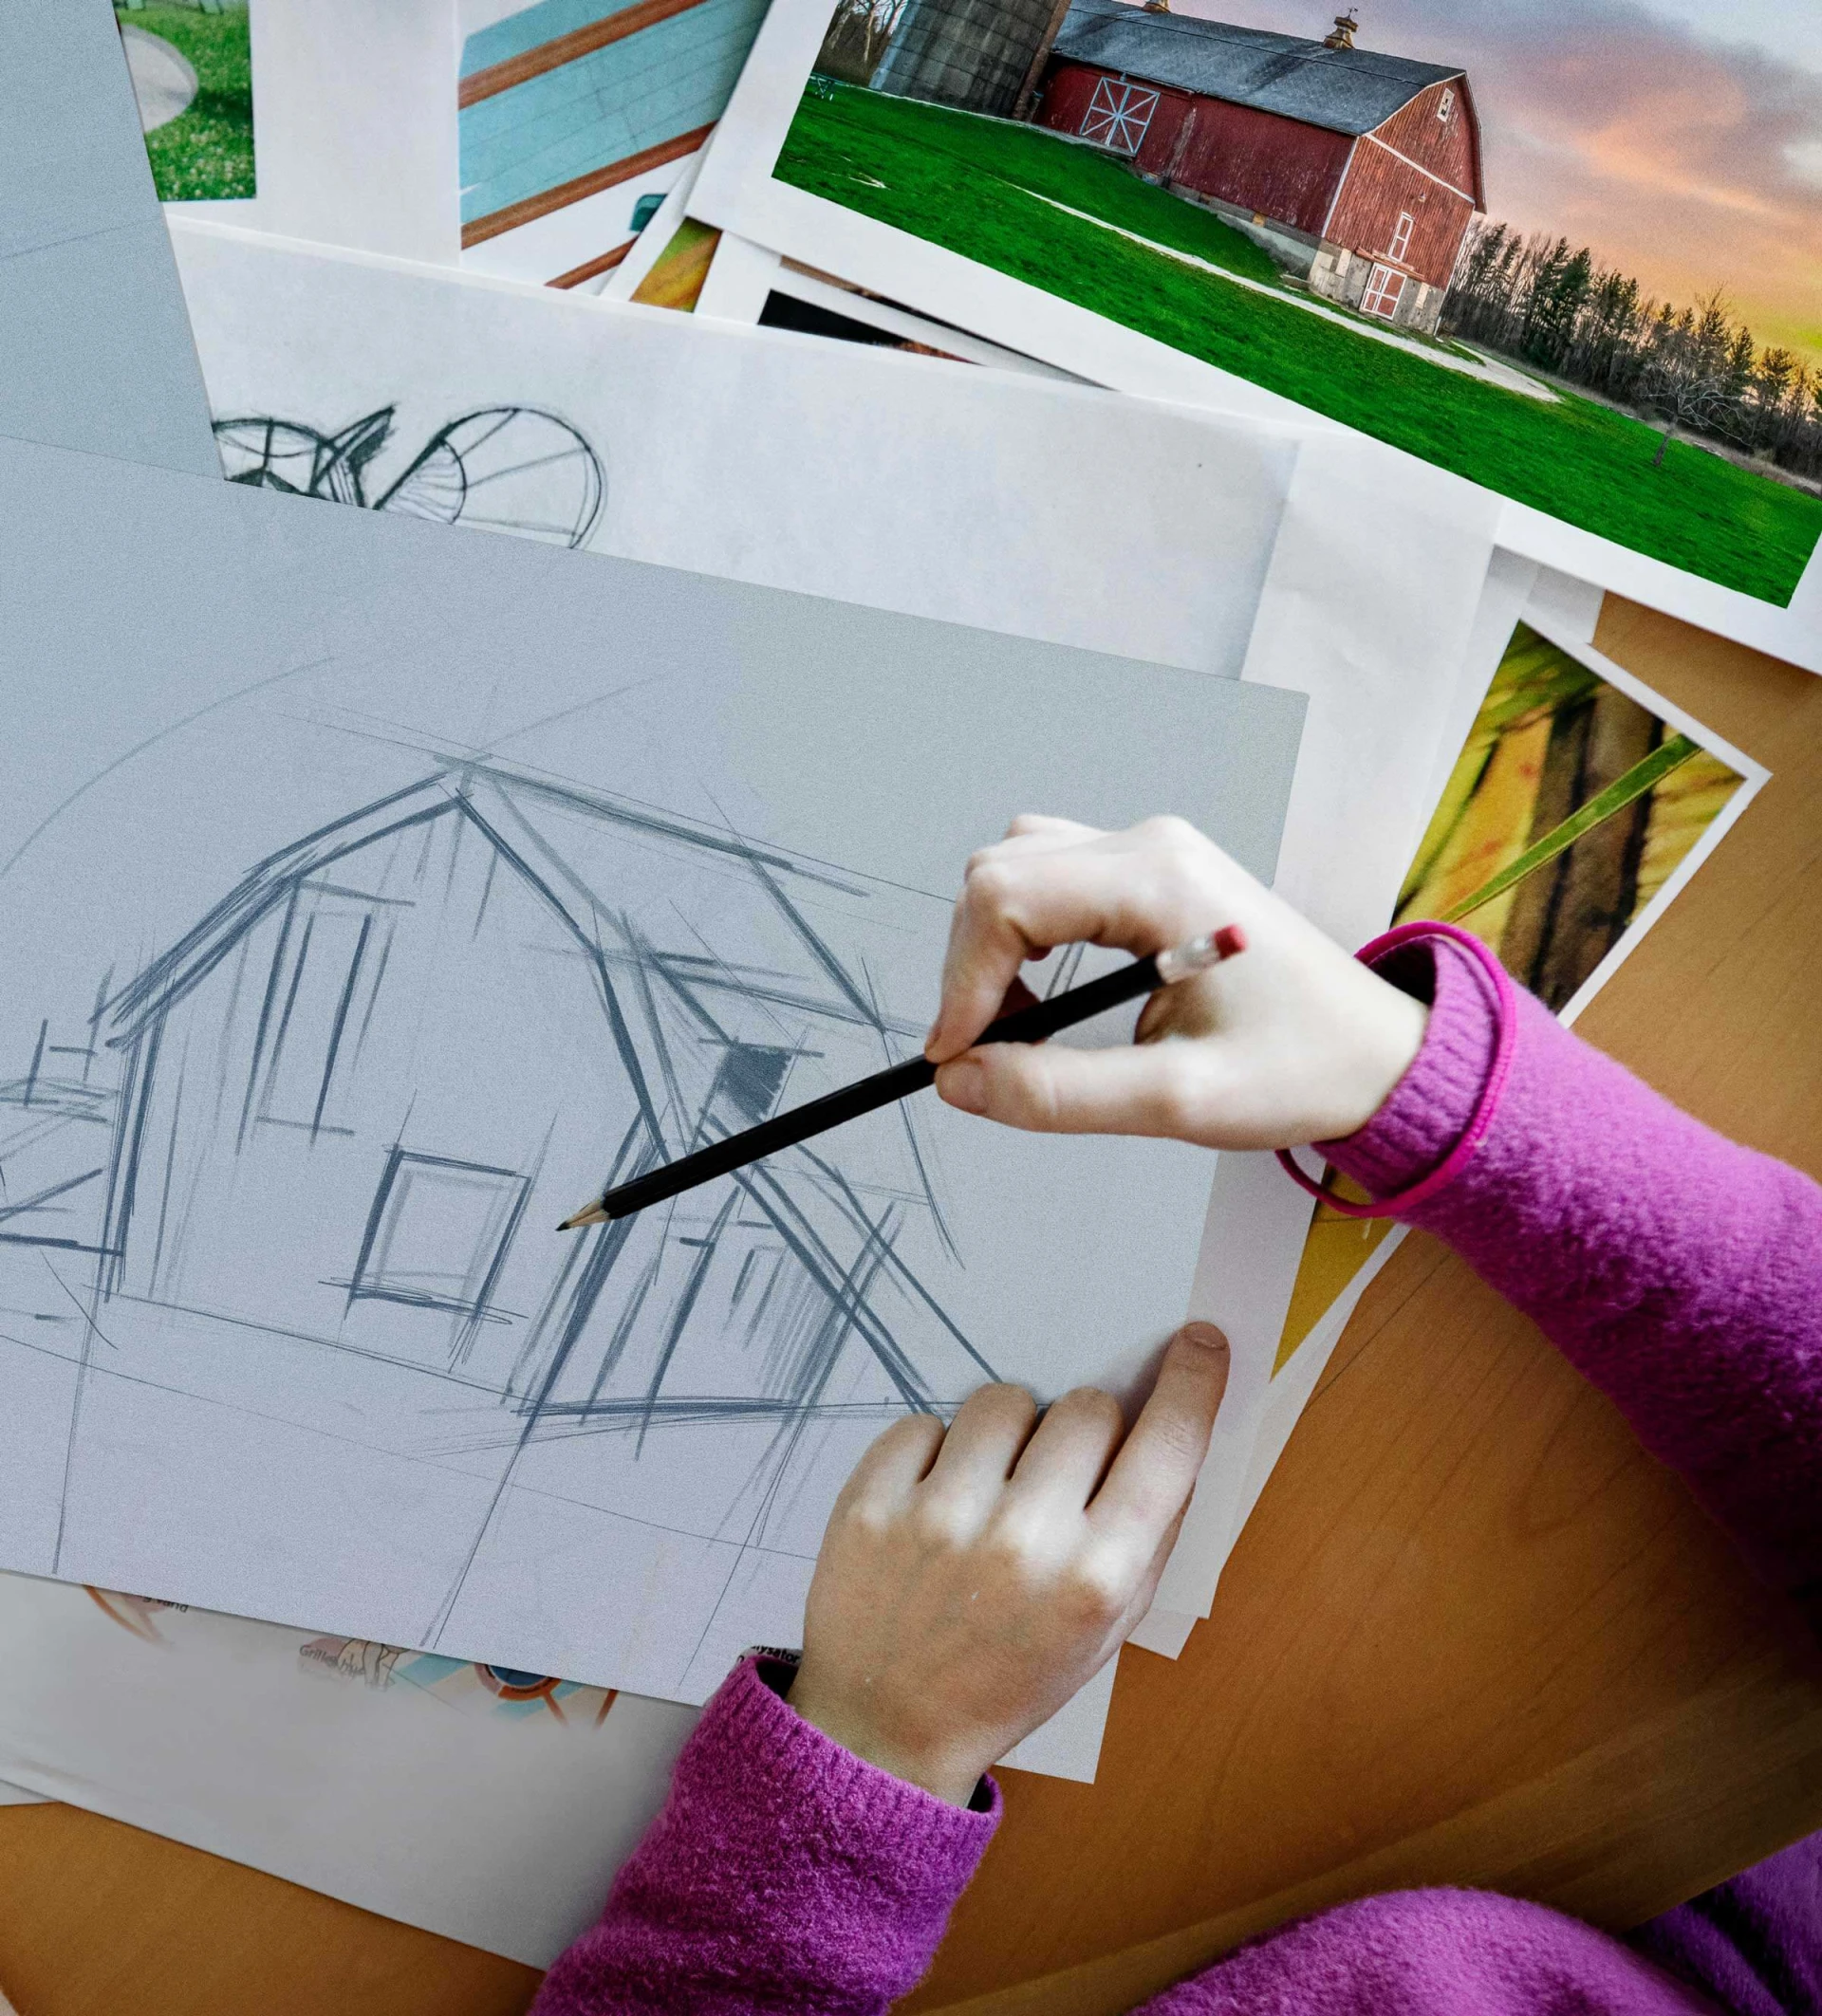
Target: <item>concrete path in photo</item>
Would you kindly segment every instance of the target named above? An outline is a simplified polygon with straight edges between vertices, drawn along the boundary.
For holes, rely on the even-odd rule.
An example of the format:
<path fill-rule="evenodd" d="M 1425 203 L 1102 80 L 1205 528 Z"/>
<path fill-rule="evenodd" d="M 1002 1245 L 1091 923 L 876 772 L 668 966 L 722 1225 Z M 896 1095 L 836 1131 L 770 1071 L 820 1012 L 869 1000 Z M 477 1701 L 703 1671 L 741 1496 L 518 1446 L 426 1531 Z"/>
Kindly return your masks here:
<path fill-rule="evenodd" d="M 196 72 L 178 49 L 163 38 L 130 24 L 122 24 L 121 31 L 143 131 L 149 133 L 166 124 L 188 109 L 198 92 Z"/>
<path fill-rule="evenodd" d="M 1009 184 L 1031 198 L 1178 262 L 1203 270 L 1231 285 L 1264 295 L 1347 328 L 1358 336 L 1394 347 L 1429 363 L 1501 386 L 1507 390 L 1548 403 L 1558 403 L 1558 394 L 1519 370 L 1479 353 L 1457 354 L 1407 338 L 1390 327 L 1382 329 L 1365 325 L 1360 317 L 1329 307 L 1310 297 L 1243 276 L 1212 262 L 1151 239 L 1016 184 Z M 855 180 L 871 180 L 856 175 Z"/>

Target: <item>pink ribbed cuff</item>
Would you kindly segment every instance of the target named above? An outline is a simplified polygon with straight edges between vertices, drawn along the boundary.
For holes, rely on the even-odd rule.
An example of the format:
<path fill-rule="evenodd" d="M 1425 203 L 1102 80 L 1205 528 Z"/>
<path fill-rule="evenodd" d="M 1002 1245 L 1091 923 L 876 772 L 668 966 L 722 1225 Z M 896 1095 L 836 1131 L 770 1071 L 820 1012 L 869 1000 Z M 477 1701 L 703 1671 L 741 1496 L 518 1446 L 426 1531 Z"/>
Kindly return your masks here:
<path fill-rule="evenodd" d="M 1427 967 L 1430 1013 L 1422 1047 L 1403 1079 L 1366 1125 L 1344 1140 L 1313 1144 L 1332 1167 L 1366 1189 L 1375 1202 L 1364 1207 L 1328 1196 L 1331 1209 L 1351 1216 L 1404 1215 L 1453 1180 L 1493 1120 L 1509 1065 L 1516 1009 L 1512 983 L 1484 946 L 1455 927 L 1426 922 L 1404 926 L 1369 943 L 1357 956 L 1403 985 L 1398 968 Z M 1286 1155 L 1279 1157 L 1305 1189 L 1317 1188 Z"/>
<path fill-rule="evenodd" d="M 798 1714 L 758 1671 L 766 1655 L 753 1654 L 743 1658 L 709 1703 L 697 1733 L 712 1723 L 714 1738 L 733 1741 L 748 1753 L 764 1759 L 770 1774 L 806 1802 L 855 1824 L 863 1814 L 868 1832 L 882 1832 L 925 1855 L 978 1857 L 996 1827 L 1002 1807 L 998 1789 L 991 1776 L 981 1779 L 988 1803 L 961 1808 L 853 1754 Z"/>

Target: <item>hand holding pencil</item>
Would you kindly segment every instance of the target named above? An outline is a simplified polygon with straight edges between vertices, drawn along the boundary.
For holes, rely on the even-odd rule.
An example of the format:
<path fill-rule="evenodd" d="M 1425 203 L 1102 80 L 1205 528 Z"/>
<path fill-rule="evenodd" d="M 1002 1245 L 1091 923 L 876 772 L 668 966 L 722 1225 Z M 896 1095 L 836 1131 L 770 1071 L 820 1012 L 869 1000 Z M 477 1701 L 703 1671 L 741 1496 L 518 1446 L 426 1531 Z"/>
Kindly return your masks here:
<path fill-rule="evenodd" d="M 962 1110 L 1029 1130 L 1167 1136 L 1216 1148 L 1270 1149 L 1346 1137 L 1366 1122 L 1407 1069 L 1423 1039 L 1427 1009 L 1359 964 L 1187 823 L 1164 817 L 1115 833 L 1052 818 L 1025 817 L 970 860 L 953 921 L 939 1013 L 925 1045 L 940 1098 Z M 1128 1046 L 978 1045 L 979 1036 L 1001 1011 L 1026 999 L 1019 969 L 1055 946 L 1084 941 L 1146 955 L 1223 925 L 1239 928 L 1248 953 L 1152 995 Z"/>
<path fill-rule="evenodd" d="M 970 860 L 953 923 L 939 1011 L 923 1054 L 631 1179 L 562 1223 L 560 1231 L 626 1217 L 931 1086 L 957 1108 L 1031 1130 L 1170 1136 L 1215 1147 L 1278 1147 L 1340 1137 L 1365 1124 L 1414 1058 L 1425 1029 L 1425 1008 L 1357 964 L 1183 821 L 1161 818 L 1119 834 L 1030 816 Z M 1131 965 L 1040 1002 L 1019 978 L 1020 967 L 1068 941 L 1133 951 Z M 1049 1037 L 1146 995 L 1132 1045 L 1113 1049 L 1050 1046 Z M 1235 955 L 1255 941 L 1260 950 L 1237 983 L 1223 976 Z"/>

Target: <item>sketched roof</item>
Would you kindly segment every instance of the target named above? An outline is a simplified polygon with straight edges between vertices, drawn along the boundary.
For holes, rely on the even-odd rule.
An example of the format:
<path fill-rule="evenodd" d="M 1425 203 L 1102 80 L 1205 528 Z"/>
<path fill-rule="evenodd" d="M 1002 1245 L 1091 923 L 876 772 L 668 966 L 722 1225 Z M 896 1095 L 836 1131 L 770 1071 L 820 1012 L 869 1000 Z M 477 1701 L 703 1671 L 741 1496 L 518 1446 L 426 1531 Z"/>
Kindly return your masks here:
<path fill-rule="evenodd" d="M 378 841 L 452 815 L 462 816 L 532 883 L 584 947 L 598 953 L 621 945 L 630 930 L 623 889 L 592 885 L 588 842 L 607 837 L 684 844 L 702 860 L 721 862 L 747 886 L 763 885 L 819 978 L 815 998 L 794 1004 L 909 1037 L 920 1030 L 886 1018 L 856 987 L 785 891 L 789 885 L 861 895 L 863 879 L 675 814 L 486 762 L 453 762 L 259 860 L 207 915 L 112 996 L 102 1007 L 111 1045 L 126 1044 L 212 972 L 255 924 L 288 901 L 299 885 Z M 696 964 L 712 970 L 717 962 L 707 956 Z"/>
<path fill-rule="evenodd" d="M 1353 137 L 1370 133 L 1431 85 L 1463 76 L 1459 69 L 1358 48 L 1329 48 L 1323 42 L 1177 14 L 1148 11 L 1125 0 L 1074 0 L 1054 44 L 1055 55 L 1158 83 L 1244 105 Z"/>

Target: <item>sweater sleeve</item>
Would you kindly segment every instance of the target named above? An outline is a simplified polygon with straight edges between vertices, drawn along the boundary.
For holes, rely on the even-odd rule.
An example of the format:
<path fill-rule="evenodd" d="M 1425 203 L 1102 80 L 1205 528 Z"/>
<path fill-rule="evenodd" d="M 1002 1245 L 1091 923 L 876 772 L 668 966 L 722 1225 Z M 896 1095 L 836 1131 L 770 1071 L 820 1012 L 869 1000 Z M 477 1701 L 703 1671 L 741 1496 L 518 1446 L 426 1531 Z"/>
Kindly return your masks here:
<path fill-rule="evenodd" d="M 1514 989 L 1502 1011 L 1478 961 L 1441 936 L 1403 946 L 1382 971 L 1408 990 L 1431 996 L 1431 1021 L 1419 1057 L 1379 1114 L 1356 1136 L 1322 1147 L 1333 1166 L 1392 1204 L 1449 1158 L 1481 1099 L 1503 1011 L 1515 1017 L 1508 1073 L 1478 1142 L 1446 1180 L 1397 1214 L 1442 1238 L 1616 1401 L 1651 1452 L 1676 1469 L 1766 1578 L 1822 1611 L 1822 1190 L 1798 1172 L 1714 1134 L 1571 1034 L 1531 996 Z"/>
<path fill-rule="evenodd" d="M 718 1690 L 679 1756 L 667 1803 L 613 1884 L 603 1918 L 557 1959 L 532 2007 L 534 2016 L 880 2016 L 925 1972 L 952 1911 L 998 1823 L 999 1795 L 988 1779 L 973 1809 L 958 1809 L 850 1754 L 796 1714 L 780 1695 L 790 1670 L 749 1656 Z"/>

